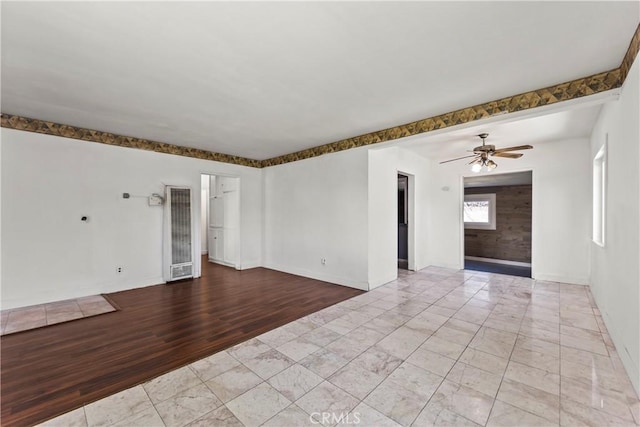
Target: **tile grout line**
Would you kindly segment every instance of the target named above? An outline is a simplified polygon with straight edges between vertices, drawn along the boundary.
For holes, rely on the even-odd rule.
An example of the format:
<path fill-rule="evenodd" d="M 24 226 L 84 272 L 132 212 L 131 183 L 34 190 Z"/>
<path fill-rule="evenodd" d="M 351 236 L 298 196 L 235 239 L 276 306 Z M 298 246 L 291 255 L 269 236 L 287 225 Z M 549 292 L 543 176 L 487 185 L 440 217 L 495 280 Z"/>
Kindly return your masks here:
<path fill-rule="evenodd" d="M 519 332 L 520 329 L 525 316 L 523 315 L 520 319 L 518 330 L 516 334 L 516 338 L 511 349 L 510 353 L 508 358 L 506 358 L 507 363 L 501 377 L 500 383 L 497 388 L 493 400 L 491 407 L 488 414 L 487 419 L 484 424 L 486 426 L 490 420 L 496 401 L 498 400 L 497 397 L 501 387 L 511 360 L 512 355 L 518 340 Z M 527 309 L 531 305 L 530 300 L 527 305 Z M 513 280 L 509 285 L 509 287 L 513 286 Z M 486 318 L 482 325 L 483 327 L 486 322 Z M 487 319 L 492 315 L 490 314 Z M 525 310 L 525 315 L 527 310 Z M 484 289 L 485 285 L 482 289 Z M 497 306 L 499 303 L 495 305 Z"/>
<path fill-rule="evenodd" d="M 306 393 L 296 400 L 296 401 L 302 398 L 306 395 L 310 393 L 318 387 L 325 381 L 338 388 L 342 391 L 346 393 L 350 396 L 359 401 L 359 405 L 360 403 L 367 404 L 363 402 L 377 387 L 377 386 L 367 394 L 364 398 L 360 399 L 358 397 L 354 396 L 350 393 L 338 385 L 337 385 L 332 382 L 331 382 L 329 378 L 323 378 L 323 381 L 314 387 Z M 341 367 L 329 376 L 330 377 L 332 376 L 350 363 L 362 354 L 368 350 L 374 347 L 375 347 L 375 345 L 390 335 L 401 327 L 405 325 L 406 323 L 410 321 L 411 320 L 408 320 L 397 326 L 394 330 L 383 336 L 383 338 L 382 338 L 372 345 L 371 345 L 361 352 L 355 357 L 348 361 L 345 365 Z M 358 328 L 359 327 L 363 326 L 364 324 L 358 326 L 346 334 L 342 335 L 341 337 L 334 340 L 327 344 L 323 347 L 311 354 L 314 354 L 324 349 L 326 349 L 327 346 L 334 342 L 335 342 L 344 337 L 349 333 Z M 403 301 L 405 302 L 395 305 L 395 306 L 385 310 L 385 311 L 378 316 L 375 317 L 371 319 L 368 320 L 370 320 L 374 319 L 386 313 L 388 313 L 390 312 L 400 305 L 404 304 L 405 303 L 410 301 L 408 300 Z M 416 366 L 407 361 L 408 357 L 416 351 L 417 351 L 417 348 L 407 356 L 407 359 L 402 359 L 402 363 L 406 362 L 414 366 Z M 382 381 L 383 383 L 393 372 L 393 371 L 385 377 Z M 438 300 L 438 301 L 443 298 L 454 290 L 456 289 L 454 288 L 444 296 L 439 299 Z M 433 303 L 428 305 L 425 309 L 425 310 L 430 307 L 436 304 L 435 302 Z M 434 336 L 432 335 L 439 330 L 442 325 L 432 333 L 429 337 Z M 349 308 L 350 312 L 358 311 L 358 309 L 355 309 Z M 371 303 L 365 304 L 362 306 L 361 307 L 365 306 L 369 306 L 371 304 L 376 301 L 374 301 Z M 330 322 L 326 322 L 326 323 L 320 326 L 321 327 L 325 325 Z M 386 297 L 381 297 L 383 298 L 379 298 L 378 300 L 384 299 Z M 427 337 L 422 343 L 421 345 L 428 339 Z M 292 404 L 292 405 L 296 403 L 294 402 L 290 403 Z M 412 319 L 416 316 L 414 316 L 410 318 Z M 339 305 L 341 303 L 339 303 L 335 305 Z M 420 293 L 416 295 L 419 295 L 423 292 Z M 328 350 L 327 348 L 327 351 L 331 351 L 332 350 Z M 269 344 L 266 344 L 265 342 L 265 344 L 269 346 Z M 424 405 L 428 404 L 428 400 L 427 403 Z M 443 376 L 443 380 L 444 382 L 444 378 Z M 424 409 L 424 407 L 420 410 Z M 277 414 L 273 416 L 277 416 Z M 472 297 L 468 298 L 471 299 Z M 341 318 L 342 316 L 338 317 Z M 246 367 L 249 369 L 251 368 Z M 440 385 L 442 382 L 441 380 Z M 448 318 L 451 319 L 451 317 Z M 381 350 L 381 351 L 385 352 L 382 350 Z M 431 399 L 430 397 L 429 401 Z M 351 412 L 352 411 L 348 412 L 351 413 Z M 457 285 L 456 288 L 458 287 Z M 477 290 L 476 293 L 478 292 Z M 335 320 L 337 319 L 332 319 Z M 437 391 L 437 386 L 436 389 Z M 356 407 L 358 406 L 357 404 Z"/>
<path fill-rule="evenodd" d="M 515 349 L 516 345 L 518 341 L 518 338 L 521 334 L 518 332 L 521 330 L 523 321 L 526 316 L 526 313 L 531 306 L 531 298 L 528 304 L 527 305 L 527 309 L 525 310 L 525 314 L 521 319 L 518 331 L 516 334 L 517 335 L 516 340 L 513 347 L 508 359 L 507 360 L 507 365 L 503 374 L 500 384 L 496 393 L 496 398 L 494 399 L 487 423 L 485 423 L 485 427 L 491 417 L 491 412 L 492 414 L 495 404 L 495 402 L 498 401 L 497 396 L 499 391 L 506 376 L 506 373 L 508 369 L 510 363 L 512 359 L 513 353 Z M 515 407 L 521 410 L 537 417 L 542 418 L 546 420 L 546 418 L 544 417 L 534 413 L 526 409 L 521 408 L 506 402 L 503 403 L 505 403 Z M 558 402 L 560 407 L 560 394 L 558 397 Z M 560 424 L 559 417 L 558 419 L 558 425 Z M 534 287 L 535 289 L 535 285 L 536 281 L 534 281 Z M 560 322 L 559 324 L 558 322 L 558 330 L 559 328 Z M 531 386 L 530 387 L 538 389 L 536 388 L 538 387 L 533 387 Z M 558 299 L 560 298 L 558 295 Z M 560 294 L 559 291 L 558 294 Z M 533 289 L 532 292 L 533 294 Z"/>
<path fill-rule="evenodd" d="M 39 329 L 60 324 L 88 318 L 117 311 L 119 310 L 111 304 L 102 294 L 87 296 L 86 297 L 74 298 L 29 306 L 5 310 L 2 310 L 7 313 L 7 318 L 0 333 L 0 336 L 10 335 L 12 334 Z M 38 310 L 41 308 L 44 312 L 44 317 L 30 322 L 31 323 L 41 320 L 45 321 L 43 325 L 28 327 L 11 331 L 6 334 L 6 329 L 9 325 L 11 319 L 17 315 L 20 315 L 31 310 Z M 64 311 L 63 313 L 77 312 L 82 316 L 50 323 L 49 322 L 49 311 L 48 307 L 55 304 L 66 303 L 73 303 L 78 307 L 78 310 L 68 311 Z M 113 310 L 90 314 L 85 314 L 79 302 L 80 299 L 97 296 L 101 297 L 103 301 L 107 303 Z"/>
<path fill-rule="evenodd" d="M 605 326 L 605 331 L 603 333 L 601 325 L 596 321 L 598 327 L 598 331 L 605 345 L 605 349 L 607 352 L 607 356 L 587 350 L 576 348 L 576 350 L 585 352 L 604 357 L 608 358 L 610 363 L 613 364 L 612 355 L 611 350 L 604 340 L 604 334 L 609 332 L 606 330 L 606 325 L 604 325 L 604 321 L 602 321 L 602 326 Z M 588 286 L 585 286 L 586 290 L 588 294 L 587 296 L 589 300 L 589 305 L 593 316 L 597 319 L 598 315 L 595 311 L 596 309 L 600 312 Z M 635 418 L 632 412 L 630 405 L 625 401 L 626 407 L 629 412 L 630 417 L 636 425 Z M 627 381 L 627 378 L 619 378 L 619 373 L 614 370 L 614 378 L 617 382 L 618 380 L 622 381 Z M 607 415 L 622 419 L 618 414 L 614 414 L 608 411 L 603 410 L 602 405 L 601 408 L 596 410 L 602 409 Z M 566 399 L 581 405 L 583 405 L 583 403 L 577 401 L 577 399 L 573 399 L 568 396 Z M 562 384 L 562 358 L 560 364 L 560 384 Z M 563 346 L 560 346 L 561 353 Z M 580 381 L 579 379 L 575 379 L 573 380 Z M 616 350 L 614 346 L 614 352 Z M 582 327 L 578 329 L 583 329 Z M 584 330 L 591 331 L 586 329 Z M 593 405 L 590 406 L 593 408 Z M 621 392 L 624 393 L 624 391 Z"/>
<path fill-rule="evenodd" d="M 390 377 L 392 373 L 396 371 L 404 362 L 408 363 L 414 366 L 411 362 L 408 362 L 408 358 L 418 350 L 422 344 L 427 341 L 429 337 L 433 336 L 437 330 L 436 328 L 436 331 L 435 331 L 431 334 L 413 351 L 404 359 L 401 359 L 402 361 L 394 370 L 387 375 L 386 376 L 379 384 L 366 394 L 364 398 L 362 398 L 360 402 L 366 404 L 364 401 L 370 395 L 377 389 L 377 387 Z M 411 317 L 411 319 L 406 321 L 399 325 L 392 331 L 386 335 L 376 343 L 370 346 L 369 349 L 375 347 L 375 345 L 381 341 L 385 338 L 389 336 L 407 323 L 412 319 L 416 317 L 418 315 Z M 431 396 L 428 401 L 425 404 L 420 410 L 416 416 L 416 419 L 428 403 L 431 398 Z M 385 311 L 385 313 L 387 313 L 394 309 L 399 305 L 402 305 L 400 304 L 397 305 Z M 434 305 L 435 305 L 435 301 L 434 303 L 430 304 L 429 305 L 425 310 Z M 395 422 L 396 421 L 384 414 L 383 415 L 392 420 Z M 437 391 L 437 389 L 442 382 L 442 380 L 436 388 Z M 381 349 L 378 350 L 382 351 L 388 354 L 387 352 Z M 437 300 L 439 301 L 441 298 L 445 297 L 444 296 Z M 391 356 L 398 358 L 396 356 L 392 355 Z M 412 422 L 412 424 L 415 420 L 415 417 Z M 418 367 L 418 368 L 423 369 L 423 368 Z M 418 294 L 419 295 L 422 293 Z M 447 295 L 449 294 L 448 292 Z M 338 387 L 340 386 L 335 386 Z M 435 390 L 434 393 L 435 395 Z"/>
<path fill-rule="evenodd" d="M 449 316 L 447 321 L 442 324 L 431 334 L 413 351 L 402 361 L 410 364 L 414 366 L 411 362 L 408 361 L 408 358 L 416 352 L 427 340 L 433 336 L 450 320 L 467 304 L 469 300 L 473 299 L 473 296 L 467 299 L 467 301 L 450 316 Z M 447 375 L 449 374 L 455 365 L 455 362 L 443 377 L 442 375 L 442 380 L 438 384 L 433 393 L 429 398 L 425 404 L 420 410 L 416 416 L 411 423 L 412 425 L 419 416 L 422 412 L 431 401 L 431 400 L 439 388 L 445 380 Z M 433 303 L 428 306 L 425 310 L 432 306 L 437 306 L 437 302 L 448 296 L 452 292 L 464 283 L 464 282 L 468 280 L 464 280 L 461 284 L 452 289 Z M 464 349 L 456 359 L 456 364 L 464 352 L 468 347 L 468 343 Z M 473 340 L 482 326 L 482 324 L 474 334 L 469 343 Z M 485 287 L 488 282 L 486 282 L 485 285 L 473 294 L 475 296 L 479 291 Z M 363 400 L 371 394 L 375 389 L 371 391 L 367 394 Z M 392 372 L 384 379 L 386 380 L 393 372 Z M 466 419 L 468 418 L 462 416 L 462 415 L 456 414 Z M 401 326 L 410 321 L 404 322 Z M 417 315 L 412 317 L 413 320 Z M 451 275 L 452 277 L 455 273 Z M 442 307 L 441 305 L 437 307 Z M 431 372 L 426 370 L 424 371 Z M 421 292 L 419 295 L 423 293 Z M 417 367 L 423 369 L 423 368 Z M 484 325 L 484 320 L 483 323 Z M 468 322 L 471 323 L 473 322 Z M 439 374 L 434 374 L 437 375 Z"/>
<path fill-rule="evenodd" d="M 485 319 L 473 336 L 469 341 L 465 347 L 455 360 L 455 362 L 443 377 L 432 395 L 421 409 L 417 416 L 412 423 L 412 425 L 415 421 L 429 404 L 433 398 L 437 391 L 442 385 L 451 371 L 452 371 L 456 364 L 460 362 L 460 359 L 480 330 L 483 326 L 486 320 L 486 317 Z M 433 336 L 450 320 L 482 289 L 490 282 L 487 281 L 482 287 L 474 293 L 472 297 L 468 298 L 466 302 L 451 315 L 448 320 L 439 327 L 434 332 L 430 337 Z M 432 305 L 436 305 L 438 301 L 445 297 L 455 290 L 455 288 L 432 304 Z M 460 286 L 471 278 L 464 280 Z M 459 414 L 456 414 L 466 419 L 469 419 Z M 474 277 L 475 275 L 470 276 Z"/>

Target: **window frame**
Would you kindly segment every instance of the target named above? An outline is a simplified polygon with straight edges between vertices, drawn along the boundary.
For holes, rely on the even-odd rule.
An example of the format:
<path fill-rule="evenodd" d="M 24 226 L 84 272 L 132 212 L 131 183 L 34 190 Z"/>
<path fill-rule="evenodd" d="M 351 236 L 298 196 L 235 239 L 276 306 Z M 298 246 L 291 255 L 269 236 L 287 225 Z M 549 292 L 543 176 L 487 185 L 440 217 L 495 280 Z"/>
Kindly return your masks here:
<path fill-rule="evenodd" d="M 600 148 L 594 157 L 592 169 L 593 175 L 593 196 L 592 203 L 593 207 L 592 216 L 592 241 L 597 245 L 601 247 L 605 247 L 606 237 L 605 231 L 606 227 L 606 209 L 607 165 L 607 146 L 608 134 L 605 142 Z"/>
<path fill-rule="evenodd" d="M 496 230 L 496 193 L 488 193 L 484 194 L 465 194 L 462 209 L 462 218 L 465 229 Z M 464 221 L 464 203 L 469 201 L 485 201 L 489 202 L 489 222 L 468 222 Z"/>

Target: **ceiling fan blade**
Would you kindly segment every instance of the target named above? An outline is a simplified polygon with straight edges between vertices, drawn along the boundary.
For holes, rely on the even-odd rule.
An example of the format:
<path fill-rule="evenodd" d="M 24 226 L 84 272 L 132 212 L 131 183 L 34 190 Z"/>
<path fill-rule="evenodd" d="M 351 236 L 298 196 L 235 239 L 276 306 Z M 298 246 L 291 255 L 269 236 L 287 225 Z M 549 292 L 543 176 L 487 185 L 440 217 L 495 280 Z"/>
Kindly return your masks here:
<path fill-rule="evenodd" d="M 474 159 L 470 162 L 467 164 L 472 165 L 470 164 L 481 162 L 481 158 L 483 157 L 480 156 L 476 156 L 478 157 Z"/>
<path fill-rule="evenodd" d="M 497 152 L 492 155 L 496 157 L 512 158 L 514 159 L 522 157 L 524 155 L 521 153 L 511 153 L 501 152 Z"/>
<path fill-rule="evenodd" d="M 440 162 L 440 164 L 446 163 L 454 161 L 463 159 L 472 157 L 476 157 L 476 155 L 474 153 L 473 155 L 469 155 L 461 157 L 448 160 Z"/>
<path fill-rule="evenodd" d="M 522 146 L 517 146 L 505 148 L 494 150 L 494 153 L 499 153 L 509 151 L 515 151 L 528 149 L 532 149 L 534 147 L 530 145 L 520 145 Z"/>

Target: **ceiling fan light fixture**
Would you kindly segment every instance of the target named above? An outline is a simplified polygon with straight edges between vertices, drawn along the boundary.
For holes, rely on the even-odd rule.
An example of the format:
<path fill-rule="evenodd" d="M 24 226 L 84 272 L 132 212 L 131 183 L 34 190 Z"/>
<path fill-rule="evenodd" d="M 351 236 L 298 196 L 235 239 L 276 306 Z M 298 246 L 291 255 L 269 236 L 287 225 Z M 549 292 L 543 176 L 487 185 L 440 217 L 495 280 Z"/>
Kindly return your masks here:
<path fill-rule="evenodd" d="M 497 149 L 494 145 L 486 144 L 486 138 L 488 137 L 488 133 L 482 133 L 476 136 L 481 138 L 482 142 L 481 146 L 476 147 L 471 151 L 473 154 L 439 162 L 442 164 L 473 157 L 473 159 L 467 164 L 471 165 L 471 169 L 475 174 L 483 170 L 490 172 L 494 170 L 498 165 L 490 157 L 494 156 L 515 159 L 522 157 L 523 153 L 512 153 L 512 151 L 524 150 L 534 148 L 530 145 L 523 145 Z"/>

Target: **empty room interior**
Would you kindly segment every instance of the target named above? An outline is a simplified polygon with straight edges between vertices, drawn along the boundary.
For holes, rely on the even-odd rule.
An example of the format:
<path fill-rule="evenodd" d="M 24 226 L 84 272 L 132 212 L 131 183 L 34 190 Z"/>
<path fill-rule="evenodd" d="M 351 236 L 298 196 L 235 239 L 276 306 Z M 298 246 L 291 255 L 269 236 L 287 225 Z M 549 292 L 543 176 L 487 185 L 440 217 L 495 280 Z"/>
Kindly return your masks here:
<path fill-rule="evenodd" d="M 307 425 L 418 426 L 640 426 L 640 34 L 640 4 L 636 1 L 545 2 L 1 2 L 0 274 L 0 418 L 3 426 L 303 426 Z"/>

